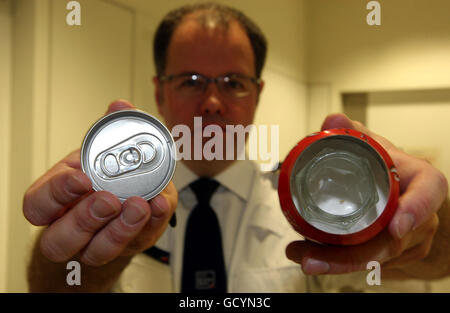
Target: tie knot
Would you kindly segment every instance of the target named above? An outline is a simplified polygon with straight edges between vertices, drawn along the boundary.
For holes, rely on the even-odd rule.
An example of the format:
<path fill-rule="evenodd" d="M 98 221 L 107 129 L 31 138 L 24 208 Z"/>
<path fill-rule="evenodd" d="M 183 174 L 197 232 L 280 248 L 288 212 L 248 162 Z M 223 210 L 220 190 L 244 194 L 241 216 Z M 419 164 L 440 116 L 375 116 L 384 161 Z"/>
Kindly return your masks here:
<path fill-rule="evenodd" d="M 196 196 L 197 200 L 199 204 L 209 204 L 211 198 L 213 193 L 215 192 L 219 185 L 219 183 L 213 179 L 211 179 L 206 177 L 202 177 L 190 184 L 190 187 L 193 191 Z"/>

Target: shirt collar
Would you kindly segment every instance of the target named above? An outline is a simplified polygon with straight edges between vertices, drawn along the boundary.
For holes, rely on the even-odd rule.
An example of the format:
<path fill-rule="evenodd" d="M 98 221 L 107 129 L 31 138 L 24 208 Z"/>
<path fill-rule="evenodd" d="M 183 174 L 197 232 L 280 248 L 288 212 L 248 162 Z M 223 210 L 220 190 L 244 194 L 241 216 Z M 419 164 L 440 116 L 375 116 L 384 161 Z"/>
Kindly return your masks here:
<path fill-rule="evenodd" d="M 172 180 L 178 192 L 179 192 L 188 186 L 191 182 L 195 181 L 198 177 L 195 173 L 194 173 L 183 164 L 183 162 L 179 161 L 178 163 L 177 161 L 175 172 Z"/>
<path fill-rule="evenodd" d="M 227 188 L 233 192 L 246 201 L 249 200 L 252 185 L 255 173 L 255 168 L 254 163 L 248 160 L 236 160 L 230 167 L 224 171 L 218 174 L 215 178 L 219 183 Z"/>
<path fill-rule="evenodd" d="M 282 214 L 279 208 L 278 198 L 271 197 L 267 190 L 273 189 L 271 181 L 264 178 L 257 190 L 255 195 L 260 201 L 254 204 L 259 206 L 254 212 L 250 220 L 249 224 L 274 233 L 281 237 L 287 229 L 291 228 Z M 252 186 L 254 179 L 258 179 L 257 166 L 254 162 L 247 160 L 237 160 L 228 168 L 214 178 L 222 185 L 246 201 L 250 201 L 250 195 Z M 174 183 L 179 193 L 188 186 L 199 177 L 194 173 L 181 162 L 177 162 L 176 169 L 173 179 Z"/>
<path fill-rule="evenodd" d="M 253 181 L 255 172 L 255 167 L 252 161 L 246 160 L 237 160 L 229 167 L 213 178 L 219 182 L 219 183 L 243 199 L 248 200 L 249 198 Z M 173 179 L 174 184 L 179 192 L 185 188 L 199 177 L 194 173 L 181 162 L 177 162 L 175 173 Z"/>

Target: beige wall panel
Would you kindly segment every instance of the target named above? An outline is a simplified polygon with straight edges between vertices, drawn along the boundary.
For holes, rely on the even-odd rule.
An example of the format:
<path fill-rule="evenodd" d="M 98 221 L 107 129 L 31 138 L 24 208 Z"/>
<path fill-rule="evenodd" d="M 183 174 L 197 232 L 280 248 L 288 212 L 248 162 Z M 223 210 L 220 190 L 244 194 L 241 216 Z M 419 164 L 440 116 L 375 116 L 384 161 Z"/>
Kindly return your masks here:
<path fill-rule="evenodd" d="M 0 67 L 1 69 L 0 74 L 0 164 L 2 164 L 2 169 L 0 172 L 0 292 L 5 292 L 7 284 L 7 251 L 8 229 L 9 231 L 8 222 L 9 216 L 8 212 L 9 206 L 9 186 L 10 164 L 9 148 L 10 144 L 11 94 L 11 86 L 12 36 L 12 16 L 10 0 L 0 0 Z"/>
<path fill-rule="evenodd" d="M 132 100 L 132 95 L 134 46 L 134 14 L 131 10 L 103 1 L 79 1 L 81 5 L 81 26 L 70 26 L 66 24 L 66 16 L 69 11 L 65 7 L 67 1 L 52 1 L 52 18 L 50 78 L 49 139 L 49 165 L 53 164 L 72 151 L 80 147 L 83 138 L 90 125 L 105 113 L 109 103 L 115 99 L 122 98 Z"/>
<path fill-rule="evenodd" d="M 450 148 L 447 143 L 447 137 L 450 132 L 450 125 L 449 121 L 450 113 L 450 89 L 448 90 L 412 91 L 386 92 L 369 94 L 367 112 L 367 126 L 372 130 L 391 140 L 394 144 L 409 153 L 428 160 L 435 166 L 445 173 L 446 177 L 450 178 Z"/>
<path fill-rule="evenodd" d="M 324 84 L 318 83 L 316 84 L 309 84 L 307 91 L 308 100 L 307 111 L 308 112 L 306 121 L 307 129 L 307 133 L 311 133 L 315 132 L 320 131 L 322 125 L 325 118 L 330 112 L 331 94 L 331 89 L 329 84 Z"/>
<path fill-rule="evenodd" d="M 434 88 L 450 86 L 450 31 L 450 20 L 448 16 L 450 9 L 450 2 L 446 0 L 411 0 L 379 1 L 381 5 L 381 26 L 369 26 L 366 21 L 366 16 L 370 11 L 365 8 L 368 1 L 354 0 L 315 0 L 308 2 L 308 77 L 311 82 L 330 82 L 350 91 L 367 90 L 373 91 L 387 89 Z"/>
<path fill-rule="evenodd" d="M 33 133 L 32 114 L 34 101 L 33 97 L 34 47 L 34 36 L 33 29 L 35 21 L 35 3 L 21 0 L 12 1 L 13 19 L 12 30 L 13 41 L 12 76 L 12 99 L 10 124 L 11 128 L 10 144 L 10 169 L 11 173 L 9 183 L 9 214 L 8 224 L 9 228 L 7 258 L 8 258 L 7 291 L 12 292 L 26 292 L 25 268 L 29 249 L 30 231 L 29 223 L 24 218 L 21 210 L 23 194 L 31 181 L 32 165 L 32 141 Z"/>
<path fill-rule="evenodd" d="M 261 95 L 256 114 L 254 123 L 256 126 L 261 125 L 267 125 L 270 129 L 270 125 L 279 125 L 279 157 L 282 162 L 288 153 L 295 145 L 299 141 L 306 135 L 306 130 L 305 119 L 306 113 L 307 91 L 306 86 L 301 82 L 290 77 L 287 77 L 274 70 L 267 68 L 264 75 L 265 81 L 265 86 Z"/>

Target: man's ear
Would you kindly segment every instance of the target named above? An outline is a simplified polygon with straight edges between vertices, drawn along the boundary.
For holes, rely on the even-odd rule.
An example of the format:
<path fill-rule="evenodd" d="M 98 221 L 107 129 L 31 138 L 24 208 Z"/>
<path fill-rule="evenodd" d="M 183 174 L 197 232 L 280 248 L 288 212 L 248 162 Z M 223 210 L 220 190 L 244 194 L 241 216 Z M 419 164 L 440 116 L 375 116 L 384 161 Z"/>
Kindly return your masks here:
<path fill-rule="evenodd" d="M 159 80 L 157 76 L 153 77 L 153 82 L 155 89 L 155 98 L 159 114 L 162 116 L 163 116 L 162 111 L 163 102 L 163 98 L 162 94 L 163 94 L 161 82 Z"/>

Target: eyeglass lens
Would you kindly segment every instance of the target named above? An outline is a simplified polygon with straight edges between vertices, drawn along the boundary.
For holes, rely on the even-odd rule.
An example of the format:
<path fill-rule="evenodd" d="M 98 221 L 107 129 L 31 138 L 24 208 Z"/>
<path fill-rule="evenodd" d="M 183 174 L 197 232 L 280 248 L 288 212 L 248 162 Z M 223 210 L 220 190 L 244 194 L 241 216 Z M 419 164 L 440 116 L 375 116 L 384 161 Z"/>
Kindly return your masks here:
<path fill-rule="evenodd" d="M 214 79 L 210 79 L 204 76 L 196 74 L 186 75 L 175 77 L 172 81 L 176 90 L 182 94 L 188 96 L 195 96 L 203 94 L 206 90 L 210 82 L 216 83 L 219 90 L 223 95 L 236 98 L 241 98 L 247 96 L 256 87 L 249 77 L 233 75 L 221 77 Z"/>

